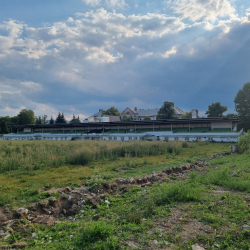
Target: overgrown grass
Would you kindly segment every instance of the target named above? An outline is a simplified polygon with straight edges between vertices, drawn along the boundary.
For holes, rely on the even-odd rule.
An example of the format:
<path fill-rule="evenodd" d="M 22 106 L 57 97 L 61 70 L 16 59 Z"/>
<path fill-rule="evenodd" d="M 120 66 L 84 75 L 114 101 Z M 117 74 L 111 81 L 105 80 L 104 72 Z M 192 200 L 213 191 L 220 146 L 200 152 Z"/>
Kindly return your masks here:
<path fill-rule="evenodd" d="M 115 160 L 121 157 L 129 156 L 134 157 L 139 157 L 159 155 L 169 152 L 175 152 L 175 154 L 180 154 L 181 148 L 174 144 L 161 141 L 159 142 L 150 142 L 146 141 L 140 142 L 107 142 L 103 141 L 97 142 L 92 141 L 76 142 L 78 141 L 70 142 L 63 142 L 31 141 L 33 142 L 27 141 L 23 142 L 1 141 L 0 146 L 0 173 L 20 169 L 28 171 L 43 169 L 45 166 L 56 167 L 67 164 L 74 165 L 85 165 L 98 160 Z"/>
<path fill-rule="evenodd" d="M 138 245 L 138 249 L 150 249 L 152 240 L 157 240 L 159 246 L 166 247 L 165 242 L 175 245 L 171 249 L 185 250 L 192 249 L 192 244 L 197 243 L 205 245 L 207 250 L 218 249 L 237 249 L 248 250 L 250 246 L 248 232 L 244 232 L 241 227 L 245 224 L 250 224 L 249 216 L 250 212 L 247 192 L 250 192 L 250 173 L 249 154 L 234 155 L 209 161 L 210 167 L 193 170 L 189 173 L 189 178 L 185 180 L 176 178 L 164 184 L 155 183 L 153 187 L 144 188 L 134 187 L 124 193 L 120 188 L 113 196 L 106 194 L 105 197 L 110 203 L 108 207 L 103 198 L 103 203 L 94 209 L 88 206 L 84 207 L 84 217 L 80 220 L 79 215 L 75 215 L 76 222 L 64 222 L 52 227 L 33 226 L 28 232 L 27 228 L 29 224 L 25 225 L 25 234 L 37 233 L 38 238 L 29 240 L 30 245 L 27 249 L 73 250 L 82 249 L 115 249 L 130 249 L 126 245 L 129 240 Z M 117 173 L 126 176 L 122 171 L 133 171 L 134 175 L 141 175 L 152 170 L 177 165 L 182 161 L 186 162 L 204 156 L 204 151 L 209 156 L 220 147 L 221 151 L 230 151 L 229 145 L 215 144 L 212 152 L 210 148 L 211 144 L 188 143 L 188 148 L 184 148 L 174 159 L 168 150 L 161 156 L 152 156 L 139 159 L 127 155 L 124 159 L 108 162 L 106 166 L 102 161 L 97 171 L 98 165 L 94 164 L 92 176 L 85 179 L 89 186 L 93 185 L 93 188 L 110 178 Z M 189 222 L 194 228 L 196 222 L 199 228 L 196 235 L 190 234 L 190 239 L 182 240 L 182 231 Z M 27 190 L 22 190 L 20 194 L 31 198 L 37 196 L 35 189 L 27 188 Z M 160 232 L 158 227 L 171 221 L 169 217 L 176 218 L 176 224 Z M 3 241 L 7 243 L 15 240 L 25 241 L 18 231 L 10 238 Z M 25 186 L 28 182 L 28 176 L 20 178 L 17 184 Z M 210 227 L 210 233 L 204 234 L 200 230 L 204 224 Z M 112 172 L 112 176 L 97 172 L 106 167 Z M 12 185 L 6 185 L 1 189 L 7 191 L 12 190 Z M 225 193 L 221 192 L 214 192 L 225 188 L 230 191 Z M 152 163 L 157 160 L 164 163 L 158 166 Z M 166 153 L 171 157 L 166 159 Z M 40 195 L 46 196 L 46 191 Z M 77 170 L 71 168 L 72 172 Z M 51 182 L 47 180 L 48 186 Z"/>
<path fill-rule="evenodd" d="M 113 225 L 109 225 L 104 221 L 103 220 L 99 221 L 93 222 L 85 226 L 76 236 L 73 244 L 76 249 L 90 249 L 111 250 L 116 250 L 121 249 L 121 247 L 117 239 L 115 239 L 113 235 L 116 229 Z"/>
<path fill-rule="evenodd" d="M 161 185 L 155 190 L 153 190 L 154 194 L 154 200 L 157 206 L 161 205 L 170 204 L 174 202 L 183 202 L 196 201 L 200 201 L 202 197 L 203 191 L 204 193 L 203 187 L 200 186 L 195 183 L 185 182 L 180 182 L 182 183 L 177 183 L 169 185 L 168 183 L 165 183 Z"/>

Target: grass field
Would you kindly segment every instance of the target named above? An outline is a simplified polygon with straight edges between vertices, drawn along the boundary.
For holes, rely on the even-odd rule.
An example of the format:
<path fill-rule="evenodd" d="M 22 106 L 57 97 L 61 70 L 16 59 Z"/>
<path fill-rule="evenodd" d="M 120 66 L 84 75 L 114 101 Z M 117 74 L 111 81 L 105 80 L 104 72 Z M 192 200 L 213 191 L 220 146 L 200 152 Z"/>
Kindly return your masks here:
<path fill-rule="evenodd" d="M 199 142 L 199 143 L 192 142 L 188 143 L 176 142 L 72 142 L 68 142 L 24 141 L 0 141 L 0 205 L 7 204 L 11 207 L 24 205 L 28 202 L 33 202 L 38 201 L 40 195 L 28 195 L 31 194 L 36 194 L 36 191 L 42 191 L 52 187 L 60 187 L 67 186 L 76 187 L 86 183 L 89 177 L 95 175 L 105 175 L 109 178 L 121 177 L 120 178 L 137 176 L 150 173 L 154 170 L 163 170 L 166 166 L 171 167 L 199 158 L 206 157 L 219 152 L 230 152 L 230 144 L 224 144 Z"/>
<path fill-rule="evenodd" d="M 123 193 L 119 190 L 113 195 L 106 194 L 105 199 L 110 202 L 109 207 L 103 200 L 103 204 L 94 209 L 87 205 L 84 209 L 84 216 L 80 214 L 75 216 L 76 221 L 70 222 L 62 220 L 60 224 L 53 226 L 31 225 L 25 220 L 19 222 L 25 229 L 25 233 L 15 232 L 2 243 L 7 244 L 14 242 L 29 242 L 27 249 L 94 249 L 112 250 L 117 249 L 182 249 L 186 250 L 191 249 L 193 244 L 197 243 L 205 249 L 239 249 L 246 250 L 250 249 L 249 233 L 250 223 L 250 173 L 249 153 L 238 154 L 207 160 L 209 164 L 205 169 L 193 169 L 189 174 L 189 178 L 183 180 L 173 177 L 168 183 L 160 184 L 145 188 L 134 187 Z M 88 150 L 93 158 L 88 163 L 76 164 L 74 160 L 57 165 L 45 165 L 35 169 L 33 163 L 36 159 L 36 154 L 30 154 L 32 164 L 21 165 L 15 170 L 2 171 L 0 175 L 0 200 L 6 207 L 13 207 L 35 201 L 39 201 L 39 195 L 36 191 L 42 192 L 50 188 L 68 186 L 73 188 L 86 183 L 94 176 L 101 180 L 110 181 L 114 178 L 120 178 L 140 176 L 169 167 L 177 166 L 222 152 L 230 152 L 232 146 L 227 143 L 222 144 L 197 142 L 184 143 L 180 142 L 137 142 L 113 144 L 109 142 L 99 144 L 95 142 L 86 145 L 82 142 L 52 142 L 46 146 L 41 142 L 33 142 L 24 147 L 45 148 L 36 152 L 46 155 L 46 148 L 50 150 L 54 147 L 55 152 L 61 148 L 61 152 L 66 152 L 69 146 L 77 150 L 74 154 L 77 158 L 82 151 L 87 152 L 86 146 L 92 150 Z M 8 158 L 14 157 L 17 146 L 23 148 L 21 142 L 13 142 L 9 147 Z M 106 150 L 105 157 L 100 155 L 102 150 Z M 31 233 L 36 233 L 37 238 L 31 238 Z M 136 154 L 138 148 L 145 153 Z M 113 152 L 120 152 L 126 150 L 123 154 Z"/>

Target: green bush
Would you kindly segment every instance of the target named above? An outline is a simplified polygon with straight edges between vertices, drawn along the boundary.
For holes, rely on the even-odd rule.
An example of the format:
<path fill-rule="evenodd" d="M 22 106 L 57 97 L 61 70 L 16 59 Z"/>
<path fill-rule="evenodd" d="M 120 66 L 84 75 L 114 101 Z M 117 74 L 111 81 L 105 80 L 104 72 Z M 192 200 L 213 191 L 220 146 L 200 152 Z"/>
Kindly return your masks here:
<path fill-rule="evenodd" d="M 250 142 L 250 131 L 247 131 L 249 132 L 243 134 L 240 139 L 238 143 L 239 146 L 239 150 L 241 153 L 245 152 L 249 150 Z"/>
<path fill-rule="evenodd" d="M 8 195 L 4 195 L 0 194 L 0 206 L 3 206 L 11 202 L 12 200 L 10 196 Z"/>
<path fill-rule="evenodd" d="M 116 229 L 115 227 L 107 224 L 106 222 L 102 221 L 95 221 L 90 224 L 85 226 L 84 229 L 77 234 L 74 241 L 74 245 L 76 249 L 82 249 L 80 250 L 86 249 L 86 250 L 90 249 L 111 250 L 116 250 L 120 249 L 120 247 L 117 241 L 113 236 L 114 233 Z"/>
<path fill-rule="evenodd" d="M 203 188 L 198 185 L 195 183 L 184 182 L 182 183 L 177 183 L 170 185 L 166 183 L 160 186 L 155 190 L 154 189 L 154 193 L 153 197 L 156 205 L 163 205 L 168 204 L 174 202 L 181 202 L 196 201 L 200 201 L 202 198 Z"/>
<path fill-rule="evenodd" d="M 182 142 L 182 148 L 188 148 L 188 143 L 186 142 Z"/>

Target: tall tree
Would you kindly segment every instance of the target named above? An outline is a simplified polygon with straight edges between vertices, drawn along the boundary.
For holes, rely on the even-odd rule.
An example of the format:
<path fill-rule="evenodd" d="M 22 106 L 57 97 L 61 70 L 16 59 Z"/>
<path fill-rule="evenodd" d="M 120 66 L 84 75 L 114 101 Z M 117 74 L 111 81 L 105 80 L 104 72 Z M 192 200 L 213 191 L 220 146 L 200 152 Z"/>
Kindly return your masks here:
<path fill-rule="evenodd" d="M 55 121 L 51 115 L 51 118 L 49 122 L 49 124 L 55 124 Z"/>
<path fill-rule="evenodd" d="M 79 120 L 79 116 L 78 115 L 77 119 L 73 113 L 73 119 L 72 117 L 71 123 L 81 123 L 80 118 Z"/>
<path fill-rule="evenodd" d="M 227 111 L 227 106 L 222 106 L 220 102 L 215 102 L 208 106 L 208 109 L 205 114 L 208 116 L 206 117 L 223 117 L 223 113 Z"/>
<path fill-rule="evenodd" d="M 113 106 L 111 107 L 105 111 L 103 111 L 103 115 L 109 115 L 116 116 L 120 116 L 120 113 L 118 109 Z"/>
<path fill-rule="evenodd" d="M 42 124 L 42 120 L 41 116 L 37 116 L 39 117 L 36 117 L 36 124 L 41 125 Z"/>
<path fill-rule="evenodd" d="M 18 116 L 14 116 L 10 118 L 10 123 L 8 124 L 18 125 Z"/>
<path fill-rule="evenodd" d="M 7 125 L 8 124 L 4 124 L 4 129 L 1 131 L 5 134 L 6 134 L 10 133 L 9 129 Z"/>
<path fill-rule="evenodd" d="M 61 123 L 66 123 L 66 118 L 65 120 L 64 114 L 59 112 L 57 117 L 55 121 L 56 124 Z"/>
<path fill-rule="evenodd" d="M 35 124 L 36 119 L 35 118 L 34 112 L 31 110 L 22 109 L 18 115 L 17 118 L 18 116 L 18 124 L 20 125 L 31 124 Z"/>
<path fill-rule="evenodd" d="M 225 117 L 234 117 L 238 115 L 235 113 L 229 113 L 225 115 L 227 116 Z"/>
<path fill-rule="evenodd" d="M 246 131 L 250 129 L 250 82 L 248 82 L 244 84 L 244 86 L 240 89 L 235 97 L 234 101 L 235 105 L 235 110 L 242 121 L 242 124 L 239 125 L 238 128 L 242 128 Z"/>
<path fill-rule="evenodd" d="M 173 104 L 173 102 L 169 102 L 165 101 L 161 108 L 160 108 L 158 112 L 157 119 L 170 119 L 175 118 L 174 102 Z"/>
<path fill-rule="evenodd" d="M 48 123 L 47 118 L 48 116 L 47 115 L 43 115 L 41 118 L 42 122 L 42 124 L 47 124 Z"/>

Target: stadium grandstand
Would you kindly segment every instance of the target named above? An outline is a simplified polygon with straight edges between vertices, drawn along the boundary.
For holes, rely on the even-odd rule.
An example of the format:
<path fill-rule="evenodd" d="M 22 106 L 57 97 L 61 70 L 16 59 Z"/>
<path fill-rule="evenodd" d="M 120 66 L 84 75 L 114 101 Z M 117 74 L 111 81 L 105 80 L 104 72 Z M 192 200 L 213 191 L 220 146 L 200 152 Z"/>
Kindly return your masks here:
<path fill-rule="evenodd" d="M 11 131 L 18 131 L 14 133 L 7 134 L 3 136 L 4 140 L 64 140 L 98 140 L 114 141 L 147 140 L 151 141 L 160 140 L 176 140 L 195 141 L 199 140 L 206 141 L 212 141 L 237 142 L 244 130 L 237 131 L 237 124 L 242 121 L 237 117 L 221 117 L 219 118 L 204 118 L 172 119 L 163 120 L 135 121 L 100 122 L 96 123 L 61 124 L 29 125 L 13 125 L 9 126 Z"/>

